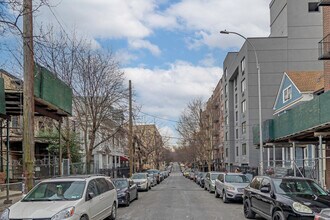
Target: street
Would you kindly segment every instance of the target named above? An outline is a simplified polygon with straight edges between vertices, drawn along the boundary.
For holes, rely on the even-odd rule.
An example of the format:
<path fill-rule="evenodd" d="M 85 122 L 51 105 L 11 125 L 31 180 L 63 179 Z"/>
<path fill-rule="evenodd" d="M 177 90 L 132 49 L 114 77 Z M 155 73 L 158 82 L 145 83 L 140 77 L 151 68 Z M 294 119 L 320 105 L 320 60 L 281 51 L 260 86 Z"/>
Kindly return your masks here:
<path fill-rule="evenodd" d="M 129 219 L 140 220 L 161 220 L 184 219 L 195 220 L 199 219 L 208 220 L 220 219 L 227 220 L 240 220 L 245 219 L 243 213 L 243 207 L 241 203 L 236 203 L 224 204 L 221 199 L 216 199 L 214 195 L 206 191 L 190 180 L 184 178 L 178 168 L 176 166 L 175 169 L 168 178 L 148 192 L 140 192 L 138 201 L 133 201 L 129 207 L 120 207 L 118 211 L 118 219 L 123 220 Z"/>

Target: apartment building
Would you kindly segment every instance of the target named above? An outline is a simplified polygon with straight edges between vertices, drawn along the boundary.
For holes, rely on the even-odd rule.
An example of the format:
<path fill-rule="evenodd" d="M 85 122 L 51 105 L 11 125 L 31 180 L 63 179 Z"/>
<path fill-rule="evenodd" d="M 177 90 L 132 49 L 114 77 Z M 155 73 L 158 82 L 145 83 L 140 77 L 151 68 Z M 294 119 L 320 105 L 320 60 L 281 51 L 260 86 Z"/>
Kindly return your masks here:
<path fill-rule="evenodd" d="M 323 37 L 323 17 L 317 1 L 309 0 L 273 0 L 270 4 L 270 28 L 271 32 L 269 37 L 255 38 L 248 38 L 238 52 L 229 52 L 226 57 L 223 64 L 224 72 L 222 78 L 223 93 L 221 97 L 224 104 L 223 116 L 224 120 L 224 161 L 228 171 L 237 167 L 259 167 L 259 150 L 253 144 L 253 136 L 252 127 L 259 123 L 258 100 L 258 87 L 256 57 L 254 51 L 255 47 L 261 70 L 261 88 L 262 120 L 268 119 L 273 117 L 273 108 L 276 97 L 281 81 L 284 72 L 292 70 L 297 71 L 323 71 L 323 62 L 318 59 L 318 43 Z M 228 37 L 237 37 L 235 36 L 225 36 Z"/>
<path fill-rule="evenodd" d="M 216 87 L 213 91 L 212 95 L 206 103 L 206 107 L 202 114 L 202 122 L 204 131 L 203 131 L 206 139 L 205 144 L 205 149 L 210 149 L 210 161 L 207 161 L 212 164 L 211 167 L 212 170 L 220 170 L 224 169 L 223 159 L 224 149 L 224 130 L 222 129 L 224 125 L 224 120 L 222 112 L 224 107 L 222 106 L 224 105 L 221 99 L 223 91 L 222 85 L 222 81 L 220 80 Z"/>
<path fill-rule="evenodd" d="M 155 124 L 147 124 L 145 125 L 134 125 L 133 128 L 134 139 L 135 151 L 135 156 L 134 160 L 136 169 L 141 171 L 147 169 L 159 169 L 161 161 L 161 155 L 163 151 L 164 144 L 162 138 Z"/>

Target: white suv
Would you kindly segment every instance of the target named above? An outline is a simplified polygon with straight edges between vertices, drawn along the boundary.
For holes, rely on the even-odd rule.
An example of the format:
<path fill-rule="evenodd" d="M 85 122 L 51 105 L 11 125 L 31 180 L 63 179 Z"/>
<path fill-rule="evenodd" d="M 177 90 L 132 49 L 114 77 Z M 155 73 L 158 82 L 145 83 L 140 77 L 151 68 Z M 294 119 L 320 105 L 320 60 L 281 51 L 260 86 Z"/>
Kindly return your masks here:
<path fill-rule="evenodd" d="M 118 204 L 116 190 L 110 178 L 103 176 L 74 176 L 68 177 L 55 178 L 42 181 L 29 192 L 24 198 L 7 209 L 3 212 L 0 218 L 4 220 L 8 219 L 36 219 L 59 220 L 86 220 L 90 219 L 97 220 L 102 220 L 108 217 L 111 219 L 116 219 Z"/>

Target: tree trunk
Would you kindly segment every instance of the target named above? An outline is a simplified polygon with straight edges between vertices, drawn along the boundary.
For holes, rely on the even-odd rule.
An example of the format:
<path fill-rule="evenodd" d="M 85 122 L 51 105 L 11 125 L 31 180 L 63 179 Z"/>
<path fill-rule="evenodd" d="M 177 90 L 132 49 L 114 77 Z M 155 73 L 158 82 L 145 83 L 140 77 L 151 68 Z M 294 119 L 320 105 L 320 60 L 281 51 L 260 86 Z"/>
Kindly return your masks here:
<path fill-rule="evenodd" d="M 86 159 L 87 159 L 86 162 L 86 167 L 89 175 L 91 172 L 91 166 L 92 156 L 95 140 L 95 133 L 92 133 L 90 137 L 90 141 L 88 149 L 86 156 L 87 156 Z"/>

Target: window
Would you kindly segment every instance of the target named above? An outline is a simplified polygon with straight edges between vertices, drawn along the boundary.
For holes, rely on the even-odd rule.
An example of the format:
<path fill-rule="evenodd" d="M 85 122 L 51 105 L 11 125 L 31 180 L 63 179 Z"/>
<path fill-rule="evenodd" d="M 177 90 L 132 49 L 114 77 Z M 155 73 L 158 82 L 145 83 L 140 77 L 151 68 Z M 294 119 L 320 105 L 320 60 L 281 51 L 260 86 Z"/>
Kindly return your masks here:
<path fill-rule="evenodd" d="M 245 57 L 244 57 L 241 62 L 241 66 L 242 76 L 244 74 L 245 70 Z"/>
<path fill-rule="evenodd" d="M 242 134 L 245 134 L 246 132 L 246 122 L 243 122 L 242 125 Z"/>
<path fill-rule="evenodd" d="M 95 180 L 91 180 L 88 185 L 87 190 L 87 196 L 89 193 L 93 193 L 95 197 L 96 196 L 100 194 L 96 185 L 96 181 Z"/>
<path fill-rule="evenodd" d="M 308 5 L 308 11 L 311 12 L 319 12 L 320 11 L 318 6 L 318 2 L 309 2 Z"/>
<path fill-rule="evenodd" d="M 224 78 L 228 77 L 227 76 L 227 68 L 225 68 L 224 74 Z"/>
<path fill-rule="evenodd" d="M 236 111 L 235 114 L 235 121 L 238 121 L 238 111 Z"/>
<path fill-rule="evenodd" d="M 234 79 L 234 85 L 236 91 L 237 83 L 237 78 Z"/>
<path fill-rule="evenodd" d="M 228 132 L 226 132 L 225 135 L 225 141 L 228 141 Z"/>
<path fill-rule="evenodd" d="M 101 194 L 106 192 L 110 190 L 109 184 L 107 182 L 104 178 L 100 178 L 96 179 L 96 181 L 99 193 Z"/>
<path fill-rule="evenodd" d="M 13 116 L 11 119 L 12 123 L 12 127 L 15 128 L 19 128 L 19 125 L 18 116 Z"/>
<path fill-rule="evenodd" d="M 225 124 L 228 125 L 229 125 L 229 120 L 227 115 L 225 118 Z"/>
<path fill-rule="evenodd" d="M 238 97 L 236 93 L 235 96 L 235 104 L 237 104 Z"/>
<path fill-rule="evenodd" d="M 238 131 L 238 129 L 236 129 L 236 136 L 235 134 L 236 138 L 237 140 L 238 138 L 238 134 L 239 136 Z"/>
<path fill-rule="evenodd" d="M 237 146 L 236 149 L 236 156 L 239 156 L 239 150 Z"/>
<path fill-rule="evenodd" d="M 241 107 L 242 113 L 245 113 L 246 111 L 246 102 L 245 99 L 242 103 Z"/>
<path fill-rule="evenodd" d="M 226 157 L 228 157 L 228 148 L 226 148 Z"/>
<path fill-rule="evenodd" d="M 246 83 L 244 78 L 241 82 L 241 92 L 244 93 L 246 89 Z"/>
<path fill-rule="evenodd" d="M 283 95 L 283 103 L 284 103 L 288 101 L 292 98 L 292 89 L 290 85 L 289 88 L 288 86 L 285 90 L 284 88 Z"/>
<path fill-rule="evenodd" d="M 228 102 L 229 101 L 225 100 L 225 110 L 229 109 L 228 108 Z"/>
<path fill-rule="evenodd" d="M 227 96 L 228 92 L 228 87 L 229 86 L 225 85 L 225 96 Z"/>
<path fill-rule="evenodd" d="M 271 186 L 270 181 L 268 178 L 264 178 L 262 182 L 261 187 L 269 187 L 269 190 Z"/>
<path fill-rule="evenodd" d="M 262 178 L 260 177 L 255 177 L 252 181 L 250 185 L 251 188 L 258 189 L 258 191 L 261 185 Z"/>
<path fill-rule="evenodd" d="M 242 155 L 246 155 L 246 143 L 245 143 L 243 144 L 242 145 Z"/>

